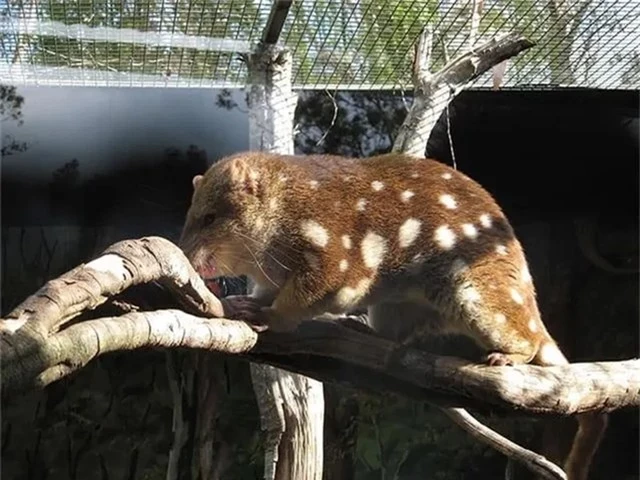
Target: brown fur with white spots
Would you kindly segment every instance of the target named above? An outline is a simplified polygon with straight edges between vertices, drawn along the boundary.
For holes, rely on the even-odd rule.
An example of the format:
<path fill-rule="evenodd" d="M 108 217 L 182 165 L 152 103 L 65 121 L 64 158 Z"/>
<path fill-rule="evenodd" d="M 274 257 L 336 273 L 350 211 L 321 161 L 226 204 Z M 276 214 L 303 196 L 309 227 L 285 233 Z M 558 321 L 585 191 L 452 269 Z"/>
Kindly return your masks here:
<path fill-rule="evenodd" d="M 257 152 L 245 152 L 220 160 L 203 175 L 194 177 L 194 193 L 180 243 L 191 262 L 202 275 L 249 276 L 257 285 L 249 301 L 241 296 L 226 300 L 229 316 L 252 321 L 258 330 L 291 331 L 303 320 L 324 313 L 337 314 L 368 306 L 372 323 L 404 320 L 382 315 L 393 310 L 422 320 L 423 331 L 413 333 L 456 333 L 471 337 L 487 351 L 488 364 L 505 365 L 531 362 L 542 366 L 568 363 L 540 319 L 535 292 L 523 250 L 503 212 L 488 192 L 467 176 L 436 161 L 395 154 L 382 155 L 366 159 L 354 159 L 332 156 L 287 156 Z M 591 459 L 606 427 L 606 415 L 581 415 L 578 432 L 565 466 L 569 480 L 586 480 Z"/>

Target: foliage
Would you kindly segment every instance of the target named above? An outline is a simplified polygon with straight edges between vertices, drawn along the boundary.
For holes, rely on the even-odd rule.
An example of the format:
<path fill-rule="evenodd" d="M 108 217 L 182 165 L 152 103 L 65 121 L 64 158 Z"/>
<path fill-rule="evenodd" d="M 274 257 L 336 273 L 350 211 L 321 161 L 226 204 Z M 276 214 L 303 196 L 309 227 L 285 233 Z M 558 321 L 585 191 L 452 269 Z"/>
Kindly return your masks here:
<path fill-rule="evenodd" d="M 18 94 L 15 86 L 0 84 L 0 121 L 15 121 L 19 127 L 24 123 L 23 116 L 22 107 L 24 103 L 24 97 Z M 0 158 L 6 156 L 25 151 L 28 147 L 26 142 L 20 142 L 10 135 L 6 135 L 1 139 L 2 145 L 0 152 Z"/>
<path fill-rule="evenodd" d="M 302 92 L 299 96 L 296 112 L 297 132 L 295 139 L 296 150 L 306 153 L 324 153 L 339 154 L 356 157 L 362 157 L 390 151 L 396 133 L 406 114 L 406 108 L 402 96 L 376 92 L 355 94 L 349 92 L 332 95 L 327 92 Z"/>
<path fill-rule="evenodd" d="M 5 85 L 0 85 L 0 116 L 2 121 L 8 120 L 10 119 L 18 122 L 19 126 L 23 123 L 22 114 L 22 106 L 24 102 L 24 97 L 18 94 L 15 86 Z"/>

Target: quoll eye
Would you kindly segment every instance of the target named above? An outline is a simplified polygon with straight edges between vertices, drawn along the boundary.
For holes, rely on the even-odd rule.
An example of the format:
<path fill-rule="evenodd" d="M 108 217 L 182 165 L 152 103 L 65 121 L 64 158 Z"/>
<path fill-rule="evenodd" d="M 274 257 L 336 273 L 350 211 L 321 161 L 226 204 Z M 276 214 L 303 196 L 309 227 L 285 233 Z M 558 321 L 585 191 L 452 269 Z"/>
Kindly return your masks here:
<path fill-rule="evenodd" d="M 216 217 L 215 214 L 206 214 L 203 219 L 203 223 L 207 225 L 211 224 L 215 221 Z"/>

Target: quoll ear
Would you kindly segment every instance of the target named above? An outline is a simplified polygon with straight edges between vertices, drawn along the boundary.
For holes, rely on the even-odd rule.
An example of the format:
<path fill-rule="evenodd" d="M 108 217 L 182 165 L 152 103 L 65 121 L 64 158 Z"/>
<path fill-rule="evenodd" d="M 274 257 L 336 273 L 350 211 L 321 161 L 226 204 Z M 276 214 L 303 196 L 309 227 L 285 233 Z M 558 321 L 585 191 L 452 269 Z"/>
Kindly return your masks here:
<path fill-rule="evenodd" d="M 195 190 L 203 179 L 203 175 L 195 175 L 192 180 L 192 183 Z"/>
<path fill-rule="evenodd" d="M 258 169 L 249 165 L 243 159 L 239 159 L 230 164 L 230 176 L 233 186 L 244 193 L 258 197 L 262 197 L 264 189 L 262 174 Z"/>

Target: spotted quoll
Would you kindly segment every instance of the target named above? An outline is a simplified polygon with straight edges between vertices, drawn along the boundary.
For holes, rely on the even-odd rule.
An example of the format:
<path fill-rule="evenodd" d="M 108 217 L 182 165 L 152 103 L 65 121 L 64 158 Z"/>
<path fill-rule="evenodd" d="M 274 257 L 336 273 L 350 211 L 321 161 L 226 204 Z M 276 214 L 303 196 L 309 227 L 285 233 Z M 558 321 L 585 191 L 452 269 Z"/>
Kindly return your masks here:
<path fill-rule="evenodd" d="M 489 193 L 469 177 L 433 159 L 419 159 L 399 154 L 388 154 L 362 159 L 323 155 L 293 156 L 254 152 L 244 152 L 224 158 L 193 179 L 194 191 L 180 243 L 187 257 L 203 276 L 249 276 L 256 286 L 250 298 L 232 297 L 225 302 L 228 316 L 248 320 L 257 330 L 292 331 L 301 321 L 325 313 L 337 314 L 366 307 L 372 322 L 401 322 L 408 316 L 422 320 L 424 330 L 434 333 L 454 333 L 469 336 L 487 352 L 486 362 L 491 365 L 511 365 L 531 362 L 540 365 L 560 365 L 568 362 L 541 320 L 534 287 L 524 252 L 507 218 Z M 579 415 L 579 430 L 565 466 L 569 480 L 586 480 L 590 462 L 606 426 L 606 416 Z M 403 313 L 390 318 L 392 311 Z"/>

